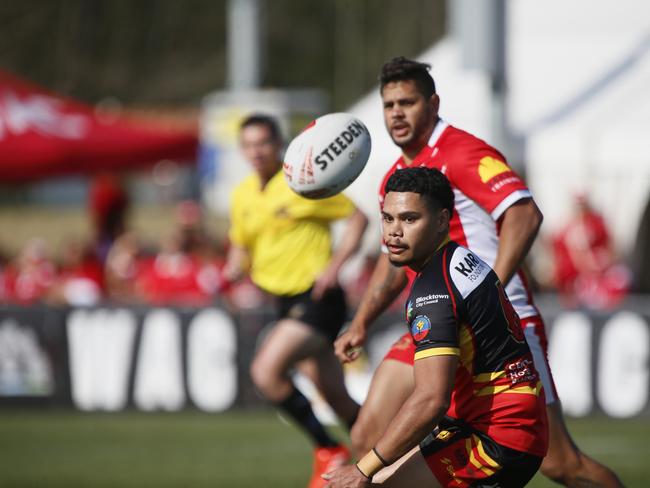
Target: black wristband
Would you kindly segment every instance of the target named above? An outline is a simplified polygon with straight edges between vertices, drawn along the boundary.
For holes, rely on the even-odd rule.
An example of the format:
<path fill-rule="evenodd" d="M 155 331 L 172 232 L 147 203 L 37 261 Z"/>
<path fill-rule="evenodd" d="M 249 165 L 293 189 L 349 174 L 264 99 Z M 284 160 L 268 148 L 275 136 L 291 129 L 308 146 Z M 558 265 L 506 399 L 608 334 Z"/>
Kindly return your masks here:
<path fill-rule="evenodd" d="M 358 464 L 355 464 L 355 466 L 360 473 L 367 479 L 371 481 L 372 479 L 373 478 L 368 476 L 359 468 Z"/>

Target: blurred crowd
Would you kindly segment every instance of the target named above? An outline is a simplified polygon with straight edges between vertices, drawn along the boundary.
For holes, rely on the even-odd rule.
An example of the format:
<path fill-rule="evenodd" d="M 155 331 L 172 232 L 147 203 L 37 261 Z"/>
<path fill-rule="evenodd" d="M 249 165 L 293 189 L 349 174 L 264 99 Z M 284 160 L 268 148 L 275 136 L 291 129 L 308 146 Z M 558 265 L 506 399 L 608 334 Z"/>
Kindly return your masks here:
<path fill-rule="evenodd" d="M 172 228 L 161 244 L 153 245 L 145 243 L 132 232 L 124 231 L 110 238 L 108 236 L 88 242 L 72 240 L 66 243 L 59 259 L 55 260 L 46 242 L 38 238 L 30 240 L 14 259 L 5 259 L 0 266 L 0 302 L 25 305 L 40 303 L 55 305 L 89 306 L 102 303 L 195 306 L 207 305 L 218 298 L 233 299 L 244 290 L 256 299 L 256 292 L 250 283 L 241 283 L 234 287 L 224 280 L 222 270 L 225 259 L 225 250 L 203 230 L 201 207 L 194 202 L 186 201 L 178 206 Z M 250 303 L 258 301 L 249 298 L 245 301 Z"/>
<path fill-rule="evenodd" d="M 43 239 L 35 238 L 27 242 L 15 257 L 0 256 L 0 303 L 27 305 L 41 303 L 52 305 L 90 306 L 104 303 L 189 306 L 203 306 L 218 300 L 232 301 L 236 305 L 257 306 L 264 300 L 263 295 L 248 281 L 230 285 L 223 277 L 226 247 L 207 233 L 202 208 L 198 203 L 190 200 L 179 203 L 170 219 L 170 230 L 160 243 L 146 243 L 134 233 L 127 230 L 126 219 L 130 199 L 118 180 L 108 175 L 96 179 L 91 188 L 88 204 L 94 230 L 94 237 L 88 241 L 68 240 L 56 260 L 51 248 Z"/>
<path fill-rule="evenodd" d="M 0 254 L 0 304 L 27 305 L 41 303 L 52 305 L 91 306 L 99 304 L 203 306 L 219 301 L 240 308 L 257 308 L 269 300 L 248 279 L 231 284 L 223 277 L 228 243 L 216 239 L 206 231 L 204 211 L 197 202 L 188 200 L 179 203 L 170 219 L 170 232 L 157 244 L 146 243 L 134 233 L 127 230 L 126 217 L 129 204 L 128 195 L 116 179 L 106 175 L 97 179 L 91 188 L 88 204 L 94 228 L 94 238 L 88 241 L 69 240 L 56 260 L 47 242 L 38 238 L 31 239 L 14 258 Z M 581 193 L 575 196 L 573 213 L 569 215 L 564 226 L 547 235 L 546 250 L 551 257 L 549 279 L 540 283 L 543 287 L 558 291 L 564 306 L 603 309 L 614 308 L 628 293 L 632 277 L 629 270 L 616 255 L 605 221 L 589 202 L 587 196 Z M 351 306 L 355 306 L 359 301 L 373 270 L 376 257 L 366 256 L 351 281 L 344 283 Z"/>

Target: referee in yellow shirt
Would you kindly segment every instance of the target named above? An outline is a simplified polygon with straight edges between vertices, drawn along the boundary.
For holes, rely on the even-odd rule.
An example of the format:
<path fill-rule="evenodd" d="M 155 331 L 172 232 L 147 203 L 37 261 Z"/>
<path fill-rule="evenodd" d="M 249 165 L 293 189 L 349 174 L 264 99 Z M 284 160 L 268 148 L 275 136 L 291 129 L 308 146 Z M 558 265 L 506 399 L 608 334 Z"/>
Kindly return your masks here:
<path fill-rule="evenodd" d="M 248 272 L 255 284 L 276 298 L 278 321 L 257 352 L 250 369 L 253 382 L 266 398 L 290 415 L 306 432 L 315 444 L 314 472 L 308 488 L 322 487 L 326 483 L 319 476 L 348 461 L 350 456 L 346 448 L 333 439 L 315 417 L 309 402 L 290 380 L 289 372 L 300 361 L 302 371 L 308 375 L 340 418 L 349 426 L 353 425 L 360 407 L 350 397 L 344 385 L 342 369 L 334 354 L 332 344 L 346 319 L 346 305 L 344 293 L 338 282 L 338 274 L 341 267 L 357 250 L 367 224 L 367 217 L 343 194 L 320 200 L 308 200 L 294 193 L 288 186 L 282 173 L 282 137 L 276 120 L 271 117 L 257 114 L 244 119 L 240 131 L 240 142 L 242 153 L 255 170 L 233 191 L 231 205 L 230 250 L 225 270 L 227 278 L 234 281 Z M 332 255 L 330 222 L 345 218 L 347 222 L 343 238 Z"/>

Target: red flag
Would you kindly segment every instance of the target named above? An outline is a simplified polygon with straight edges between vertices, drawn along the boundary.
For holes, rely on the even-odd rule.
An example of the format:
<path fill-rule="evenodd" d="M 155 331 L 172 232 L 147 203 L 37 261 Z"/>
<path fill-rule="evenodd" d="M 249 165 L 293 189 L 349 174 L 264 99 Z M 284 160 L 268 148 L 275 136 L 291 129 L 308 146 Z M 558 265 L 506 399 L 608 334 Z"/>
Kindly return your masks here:
<path fill-rule="evenodd" d="M 139 122 L 124 116 L 102 117 L 91 107 L 65 97 L 59 96 L 0 70 L 0 183 L 25 182 L 57 176 L 87 174 L 108 171 L 124 171 L 146 167 L 164 159 L 170 159 L 182 162 L 195 162 L 198 143 L 197 129 L 165 129 L 159 124 Z"/>

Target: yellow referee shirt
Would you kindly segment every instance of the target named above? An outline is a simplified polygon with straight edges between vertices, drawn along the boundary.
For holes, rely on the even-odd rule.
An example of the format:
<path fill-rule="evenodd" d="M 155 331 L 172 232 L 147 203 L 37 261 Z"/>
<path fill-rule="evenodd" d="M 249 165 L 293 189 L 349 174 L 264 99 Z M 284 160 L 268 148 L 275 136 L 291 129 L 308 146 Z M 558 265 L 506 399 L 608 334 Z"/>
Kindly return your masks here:
<path fill-rule="evenodd" d="M 294 295 L 307 291 L 326 267 L 331 255 L 331 243 L 330 222 L 350 216 L 356 208 L 348 198 L 341 194 L 326 199 L 312 200 L 301 197 L 292 191 L 279 170 L 262 190 L 259 176 L 255 173 L 249 176 L 233 190 L 231 205 L 231 224 L 229 236 L 232 243 L 247 249 L 251 258 L 251 277 L 256 285 L 275 295 Z"/>

